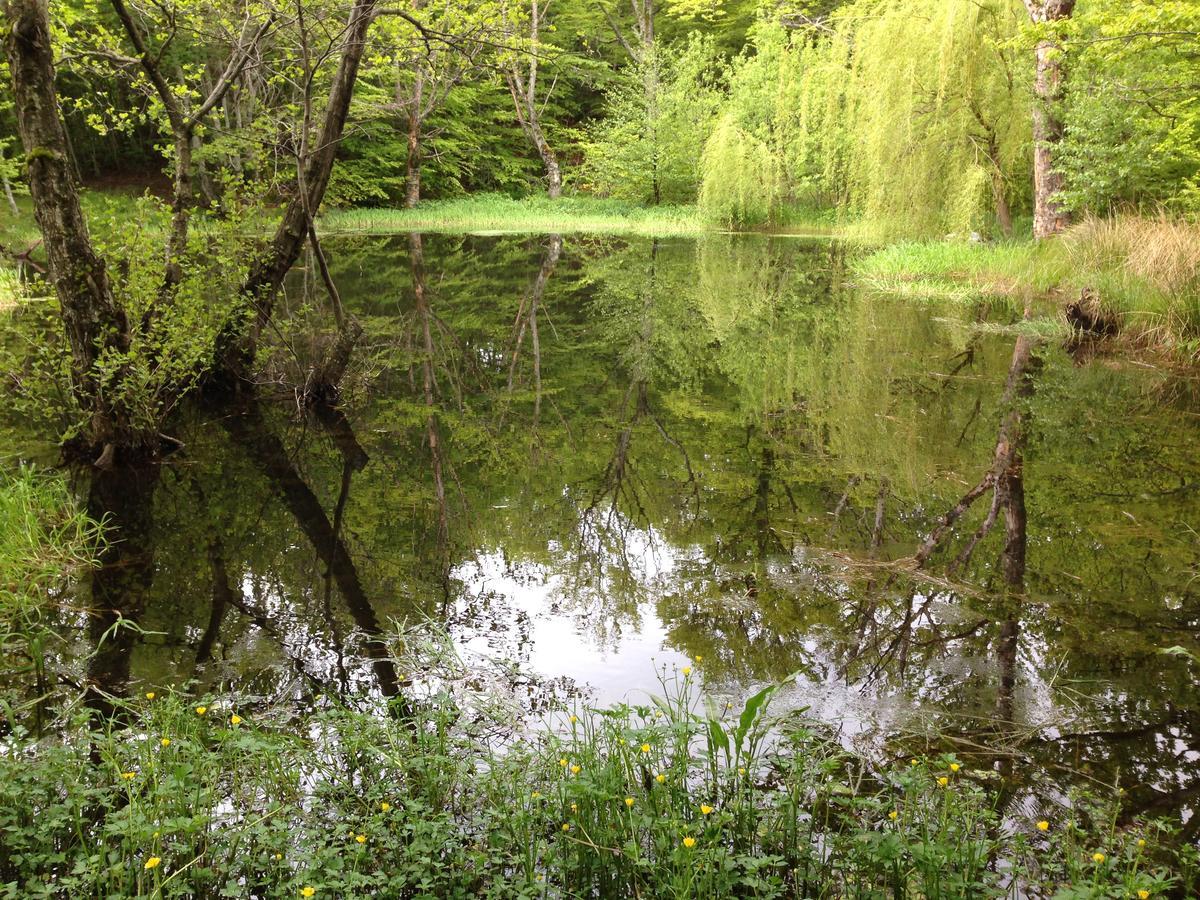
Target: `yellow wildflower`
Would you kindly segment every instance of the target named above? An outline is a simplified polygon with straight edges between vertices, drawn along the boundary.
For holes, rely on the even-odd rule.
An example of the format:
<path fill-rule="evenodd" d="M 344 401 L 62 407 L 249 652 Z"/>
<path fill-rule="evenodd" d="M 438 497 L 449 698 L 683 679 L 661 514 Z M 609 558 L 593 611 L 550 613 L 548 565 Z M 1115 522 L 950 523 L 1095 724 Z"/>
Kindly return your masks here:
<path fill-rule="evenodd" d="M 540 792 L 535 790 L 531 794 L 531 798 L 535 800 L 540 798 L 542 796 Z"/>
<path fill-rule="evenodd" d="M 958 772 L 961 768 L 960 764 L 956 763 L 951 763 L 949 767 L 952 772 Z"/>
<path fill-rule="evenodd" d="M 939 785 L 944 787 L 948 785 L 949 781 L 948 777 L 942 776 L 937 779 L 937 782 Z"/>
<path fill-rule="evenodd" d="M 1143 839 L 1138 839 L 1137 844 L 1138 847 L 1141 848 L 1145 847 L 1146 843 L 1147 842 Z"/>
<path fill-rule="evenodd" d="M 697 654 L 694 658 L 697 663 L 701 662 L 703 660 L 703 656 L 699 654 Z"/>
<path fill-rule="evenodd" d="M 391 807 L 391 804 L 385 801 L 380 804 L 381 811 L 385 813 L 390 811 Z"/>
<path fill-rule="evenodd" d="M 280 861 L 284 858 L 283 857 L 282 853 L 276 853 L 274 854 L 273 859 L 276 861 Z"/>
<path fill-rule="evenodd" d="M 561 827 L 563 832 L 569 832 L 571 827 L 569 823 L 563 823 Z"/>
<path fill-rule="evenodd" d="M 355 837 L 355 841 L 360 844 L 365 844 L 367 839 L 364 834 L 357 834 Z"/>
<path fill-rule="evenodd" d="M 137 773 L 135 772 L 121 772 L 121 778 L 126 780 L 130 780 L 136 777 Z"/>
<path fill-rule="evenodd" d="M 685 677 L 690 675 L 692 671 L 691 666 L 684 666 L 681 671 Z"/>
<path fill-rule="evenodd" d="M 1035 823 L 1038 830 L 1043 832 L 1048 831 L 1050 827 L 1050 823 L 1046 820 L 1042 820 Z"/>
<path fill-rule="evenodd" d="M 626 806 L 631 808 L 634 804 L 634 798 L 630 797 L 626 797 L 624 801 Z"/>
<path fill-rule="evenodd" d="M 910 766 L 914 766 L 918 765 L 918 761 L 916 758 L 912 758 L 911 760 L 910 758 Z"/>
<path fill-rule="evenodd" d="M 560 766 L 564 768 L 568 766 L 568 760 L 565 758 L 560 758 L 559 763 Z"/>
<path fill-rule="evenodd" d="M 745 775 L 746 773 L 746 768 L 744 767 L 739 767 L 737 771 L 739 775 Z"/>
<path fill-rule="evenodd" d="M 641 746 L 641 753 L 647 754 L 651 752 L 651 745 L 647 743 L 643 743 Z"/>
<path fill-rule="evenodd" d="M 230 724 L 233 726 L 237 726 L 241 724 L 243 720 L 239 715 L 234 714 L 230 718 Z"/>
<path fill-rule="evenodd" d="M 572 812 L 578 813 L 578 807 L 576 803 L 572 803 L 570 806 Z"/>
<path fill-rule="evenodd" d="M 311 886 L 306 886 L 301 889 L 300 893 L 302 897 L 309 898 L 313 897 L 316 893 L 315 889 Z"/>
<path fill-rule="evenodd" d="M 1139 900 L 1147 900 L 1150 896 L 1150 892 L 1144 889 L 1140 889 L 1137 893 Z"/>
<path fill-rule="evenodd" d="M 148 700 L 153 700 L 156 696 L 155 692 L 151 691 L 145 693 L 145 698 Z"/>
<path fill-rule="evenodd" d="M 1098 864 L 1103 863 L 1106 859 L 1105 854 L 1101 852 L 1097 852 L 1092 855 L 1093 861 Z"/>
<path fill-rule="evenodd" d="M 144 868 L 146 870 L 150 870 L 158 867 L 161 863 L 161 858 L 157 856 L 153 856 L 145 861 Z"/>
<path fill-rule="evenodd" d="M 196 714 L 200 716 L 204 716 L 207 711 L 207 707 L 202 705 L 196 707 L 195 710 Z"/>
<path fill-rule="evenodd" d="M 898 817 L 898 811 L 893 810 L 888 813 L 888 818 L 894 822 Z"/>
<path fill-rule="evenodd" d="M 683 839 L 683 845 L 687 848 L 691 848 L 695 846 L 696 841 L 694 837 L 688 836 Z"/>
<path fill-rule="evenodd" d="M 577 775 L 581 771 L 581 767 L 577 764 L 575 764 L 570 766 L 570 770 L 573 775 Z"/>
<path fill-rule="evenodd" d="M 569 718 L 570 723 L 573 724 L 577 723 L 578 721 L 577 717 L 575 715 L 571 715 Z"/>
<path fill-rule="evenodd" d="M 655 776 L 656 783 L 664 783 L 666 780 L 666 775 L 661 773 Z"/>
<path fill-rule="evenodd" d="M 169 738 L 163 737 L 160 742 L 161 746 L 166 747 L 170 745 L 171 741 Z"/>
<path fill-rule="evenodd" d="M 713 811 L 713 807 L 706 804 L 702 804 L 699 808 L 703 815 L 710 815 Z"/>

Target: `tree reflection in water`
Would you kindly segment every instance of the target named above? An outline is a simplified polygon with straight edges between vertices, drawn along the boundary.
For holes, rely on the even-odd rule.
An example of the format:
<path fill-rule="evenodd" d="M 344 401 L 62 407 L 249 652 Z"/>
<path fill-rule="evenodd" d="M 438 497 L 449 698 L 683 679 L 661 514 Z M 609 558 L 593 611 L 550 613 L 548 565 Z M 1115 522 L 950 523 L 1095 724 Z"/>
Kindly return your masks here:
<path fill-rule="evenodd" d="M 386 651 L 392 621 L 436 620 L 457 642 L 556 679 L 581 678 L 607 699 L 654 686 L 653 651 L 665 659 L 704 658 L 696 667 L 711 690 L 737 694 L 756 682 L 802 673 L 791 695 L 859 739 L 899 755 L 931 721 L 950 744 L 995 766 L 1071 778 L 1126 778 L 1131 807 L 1171 811 L 1189 803 L 1197 785 L 1196 686 L 1185 660 L 1156 653 L 1172 643 L 1197 648 L 1200 482 L 1195 404 L 1165 376 L 1096 361 L 1080 367 L 1054 343 L 1039 343 L 1005 306 L 928 306 L 869 296 L 844 283 L 837 245 L 754 236 L 692 240 L 415 236 L 328 241 L 325 250 L 344 302 L 364 331 L 343 412 L 296 441 L 289 411 L 253 408 L 215 428 L 200 417 L 186 425 L 185 450 L 158 472 L 97 477 L 90 502 L 121 534 L 94 580 L 94 636 L 111 629 L 116 610 L 154 635 L 119 629 L 91 663 L 97 699 L 137 680 L 227 682 L 278 694 L 297 676 L 320 689 L 396 694 L 402 681 Z"/>

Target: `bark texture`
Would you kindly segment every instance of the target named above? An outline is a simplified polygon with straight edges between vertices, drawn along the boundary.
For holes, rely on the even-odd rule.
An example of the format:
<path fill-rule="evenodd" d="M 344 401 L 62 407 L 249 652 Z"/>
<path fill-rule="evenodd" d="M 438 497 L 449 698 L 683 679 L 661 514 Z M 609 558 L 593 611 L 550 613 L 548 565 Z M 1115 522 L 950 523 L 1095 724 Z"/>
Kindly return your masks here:
<path fill-rule="evenodd" d="M 1034 157 L 1034 236 L 1040 239 L 1060 233 L 1070 222 L 1069 214 L 1055 198 L 1064 186 L 1063 174 L 1055 168 L 1055 154 L 1063 135 L 1063 126 L 1058 109 L 1062 96 L 1065 67 L 1060 46 L 1055 41 L 1047 39 L 1039 42 L 1036 49 L 1035 98 L 1033 119 Z M 1071 18 L 1076 0 L 1024 0 L 1033 23 L 1049 23 Z"/>
<path fill-rule="evenodd" d="M 126 352 L 130 346 L 130 333 L 126 314 L 114 299 L 103 259 L 95 252 L 80 205 L 74 173 L 69 158 L 67 140 L 56 96 L 54 64 L 46 0 L 6 0 L 3 7 L 6 17 L 5 48 L 11 72 L 16 118 L 25 153 L 30 191 L 49 262 L 49 274 L 61 306 L 61 316 L 72 354 L 72 376 L 77 399 L 90 416 L 87 440 L 94 445 L 131 444 L 138 441 L 121 415 L 104 401 L 96 375 L 95 362 L 107 350 Z"/>

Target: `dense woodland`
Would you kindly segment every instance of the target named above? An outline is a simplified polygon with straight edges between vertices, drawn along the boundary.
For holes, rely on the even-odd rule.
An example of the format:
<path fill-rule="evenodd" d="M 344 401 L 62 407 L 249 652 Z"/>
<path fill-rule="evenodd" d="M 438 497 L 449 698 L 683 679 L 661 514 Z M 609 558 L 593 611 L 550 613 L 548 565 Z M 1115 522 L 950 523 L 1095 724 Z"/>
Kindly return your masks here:
<path fill-rule="evenodd" d="M 1185 897 L 1199 886 L 1200 461 L 1194 450 L 1200 427 L 1200 1 L 1165 0 L 0 0 L 0 689 L 0 897 Z M 590 707 L 596 682 L 623 701 Z"/>
<path fill-rule="evenodd" d="M 595 194 L 649 204 L 696 204 L 708 219 L 737 227 L 783 222 L 798 209 L 858 223 L 876 235 L 1058 234 L 1077 216 L 1135 209 L 1191 214 L 1199 205 L 1200 111 L 1194 101 L 1200 12 L 1194 3 L 1045 0 L 868 0 L 781 5 L 633 0 L 630 5 L 574 2 L 416 4 L 403 9 L 364 0 L 354 3 L 54 3 L 12 0 L 6 4 L 9 91 L 0 112 L 6 195 L 29 189 L 70 344 L 74 390 L 84 414 L 76 435 L 106 461 L 117 446 L 153 451 L 168 402 L 201 381 L 229 386 L 250 378 L 285 275 L 307 243 L 316 245 L 320 210 L 335 204 L 417 204 L 424 198 L 485 191 Z M 170 221 L 92 237 L 80 206 L 79 181 L 109 184 L 125 179 L 155 186 Z M 330 286 L 340 339 L 312 379 L 315 393 L 336 385 L 356 337 Z M 274 231 L 266 242 L 248 233 Z"/>

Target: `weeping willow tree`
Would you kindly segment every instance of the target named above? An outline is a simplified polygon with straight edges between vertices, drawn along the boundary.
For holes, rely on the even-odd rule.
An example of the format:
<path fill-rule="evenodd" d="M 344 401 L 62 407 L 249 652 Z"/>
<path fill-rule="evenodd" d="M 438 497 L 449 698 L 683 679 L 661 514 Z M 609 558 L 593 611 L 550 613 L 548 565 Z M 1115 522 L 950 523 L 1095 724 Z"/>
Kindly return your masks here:
<path fill-rule="evenodd" d="M 1019 33 L 1025 9 L 1015 0 L 860 0 L 838 15 L 835 35 L 828 38 L 830 52 L 843 56 L 847 41 L 853 47 L 845 80 L 845 121 L 853 136 L 846 190 L 849 210 L 882 234 L 987 231 L 994 220 L 1002 230 L 1010 230 L 1013 201 L 1025 198 L 1013 185 L 1026 183 L 1031 146 L 1028 74 L 1005 43 Z"/>
<path fill-rule="evenodd" d="M 733 224 L 782 202 L 834 207 L 882 236 L 1011 231 L 1013 211 L 1027 206 L 1031 146 L 1029 68 L 1013 43 L 1026 19 L 1020 0 L 854 0 L 817 25 L 807 18 L 777 14 L 758 23 L 751 33 L 751 47 L 734 63 L 725 111 L 706 148 L 702 167 L 710 206 Z M 732 167 L 740 158 L 745 169 Z"/>
<path fill-rule="evenodd" d="M 703 176 L 698 203 L 703 214 L 730 227 L 760 224 L 769 221 L 776 206 L 778 193 L 775 157 L 766 143 L 738 126 L 732 116 L 725 115 L 705 143 L 701 161 Z"/>

